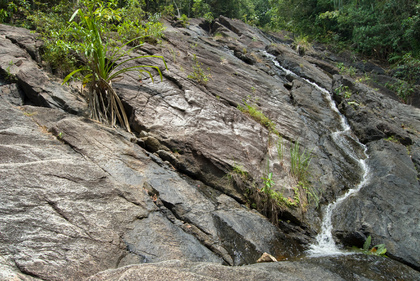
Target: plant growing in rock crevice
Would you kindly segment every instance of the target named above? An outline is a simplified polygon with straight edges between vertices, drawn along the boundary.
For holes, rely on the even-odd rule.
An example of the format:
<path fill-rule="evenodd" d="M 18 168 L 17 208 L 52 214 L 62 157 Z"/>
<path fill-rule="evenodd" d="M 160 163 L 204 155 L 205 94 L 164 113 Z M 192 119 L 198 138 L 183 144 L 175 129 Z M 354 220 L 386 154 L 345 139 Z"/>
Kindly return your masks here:
<path fill-rule="evenodd" d="M 84 60 L 84 65 L 80 68 L 73 71 L 65 78 L 63 83 L 65 83 L 77 73 L 83 73 L 82 85 L 88 88 L 86 99 L 91 112 L 91 117 L 96 120 L 115 126 L 117 121 L 129 131 L 131 131 L 126 112 L 122 103 L 112 86 L 112 81 L 121 78 L 122 74 L 132 71 L 136 71 L 140 73 L 146 72 L 153 81 L 152 73 L 146 68 L 149 68 L 157 70 L 162 80 L 162 74 L 159 67 L 151 65 L 143 65 L 125 66 L 128 62 L 143 58 L 152 57 L 162 59 L 166 67 L 166 62 L 162 56 L 138 56 L 126 59 L 124 57 L 130 53 L 135 47 L 124 51 L 123 48 L 137 38 L 133 39 L 118 47 L 104 41 L 100 23 L 103 7 L 101 6 L 95 9 L 95 4 L 92 3 L 85 12 L 81 9 L 76 10 L 70 20 L 71 23 L 69 28 L 79 41 L 79 47 L 83 52 Z M 77 15 L 79 19 L 79 22 L 74 21 Z"/>
<path fill-rule="evenodd" d="M 247 195 L 250 205 L 271 220 L 273 224 L 277 225 L 281 216 L 287 209 L 299 207 L 305 213 L 307 203 L 313 202 L 318 207 L 319 199 L 319 195 L 317 191 L 313 189 L 309 183 L 309 167 L 312 156 L 311 153 L 306 151 L 300 152 L 299 142 L 294 143 L 290 150 L 292 163 L 289 168 L 283 163 L 284 159 L 285 148 L 282 137 L 278 139 L 277 146 L 277 155 L 280 162 L 280 166 L 284 169 L 288 170 L 288 173 L 295 183 L 290 187 L 293 191 L 293 197 L 285 196 L 281 190 L 275 190 L 274 174 L 270 170 L 270 164 L 267 160 L 267 167 L 265 175 L 261 178 L 263 183 L 259 186 L 254 182 L 251 188 L 247 188 Z M 249 179 L 248 174 L 243 179 Z M 239 171 L 234 173 L 239 175 Z"/>
<path fill-rule="evenodd" d="M 335 89 L 335 93 L 338 95 L 342 95 L 343 97 L 347 99 L 351 97 L 352 93 L 349 88 L 348 86 L 340 85 L 339 87 Z"/>
<path fill-rule="evenodd" d="M 262 111 L 258 110 L 256 106 L 251 105 L 245 101 L 244 102 L 244 106 L 238 106 L 238 109 L 242 112 L 247 114 L 256 121 L 266 128 L 272 133 L 279 135 L 278 131 L 276 130 L 274 122 L 267 117 Z"/>
<path fill-rule="evenodd" d="M 252 201 L 251 206 L 258 210 L 266 216 L 271 219 L 272 223 L 278 224 L 278 215 L 288 208 L 294 208 L 300 206 L 303 212 L 308 202 L 313 202 L 317 207 L 319 202 L 319 196 L 317 191 L 313 189 L 309 183 L 309 176 L 310 178 L 309 167 L 312 156 L 311 152 L 304 150 L 301 154 L 298 140 L 290 147 L 290 164 L 288 173 L 295 182 L 290 188 L 293 189 L 294 194 L 292 198 L 284 196 L 282 192 L 274 190 L 274 185 L 273 174 L 269 169 L 269 165 L 267 165 L 267 170 L 265 175 L 261 178 L 263 181 L 261 189 L 253 182 L 253 187 L 247 190 L 249 200 Z M 279 137 L 276 145 L 277 151 L 277 156 L 283 170 L 287 168 L 284 162 L 285 150 L 283 139 L 279 132 L 277 131 L 275 123 L 271 120 L 261 111 L 255 106 L 251 105 L 246 99 L 243 106 L 239 105 L 237 109 L 246 114 L 266 128 L 271 133 Z"/>
<path fill-rule="evenodd" d="M 194 54 L 193 58 L 194 64 L 192 67 L 193 68 L 193 72 L 187 76 L 189 78 L 195 80 L 200 84 L 205 85 L 209 80 L 210 74 L 206 74 L 202 68 L 202 66 L 203 64 L 199 62 L 196 55 Z M 209 67 L 207 70 L 210 71 Z"/>
<path fill-rule="evenodd" d="M 383 256 L 386 257 L 385 253 L 386 255 L 387 250 L 385 246 L 385 244 L 379 244 L 372 247 L 371 246 L 370 248 L 371 244 L 372 237 L 369 235 L 365 241 L 363 245 L 363 248 L 360 249 L 356 247 L 353 247 L 353 250 L 362 252 L 363 253 L 371 255 Z"/>
<path fill-rule="evenodd" d="M 296 141 L 291 150 L 291 164 L 290 171 L 292 175 L 293 176 L 300 182 L 306 182 L 308 177 L 308 170 L 310 162 L 312 157 L 310 152 L 306 152 L 306 150 L 304 150 L 301 154 L 300 152 L 300 148 L 299 143 L 300 142 Z"/>

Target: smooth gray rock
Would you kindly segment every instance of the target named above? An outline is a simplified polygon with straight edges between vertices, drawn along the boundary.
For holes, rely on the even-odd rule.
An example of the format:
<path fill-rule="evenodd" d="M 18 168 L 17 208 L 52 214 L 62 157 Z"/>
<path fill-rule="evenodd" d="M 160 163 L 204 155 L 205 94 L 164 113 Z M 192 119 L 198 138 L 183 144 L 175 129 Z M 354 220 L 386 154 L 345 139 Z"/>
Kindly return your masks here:
<path fill-rule="evenodd" d="M 197 263 L 178 261 L 168 261 L 154 264 L 132 265 L 118 269 L 105 271 L 97 274 L 87 280 L 92 281 L 119 280 L 151 280 L 155 281 L 160 280 L 224 280 L 285 280 L 289 281 L 308 280 L 419 280 L 420 274 L 409 267 L 399 264 L 395 264 L 388 259 L 372 256 L 361 255 L 357 256 L 351 256 L 307 259 L 299 261 L 287 262 L 262 263 L 238 267 L 228 267 L 212 263 Z"/>

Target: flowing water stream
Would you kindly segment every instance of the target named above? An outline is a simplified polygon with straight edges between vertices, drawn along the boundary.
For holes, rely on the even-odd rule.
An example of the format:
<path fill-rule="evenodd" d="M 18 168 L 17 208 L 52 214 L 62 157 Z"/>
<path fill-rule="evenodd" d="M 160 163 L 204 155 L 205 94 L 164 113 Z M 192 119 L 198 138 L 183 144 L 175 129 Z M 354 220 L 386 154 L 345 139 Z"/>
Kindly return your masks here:
<path fill-rule="evenodd" d="M 369 170 L 365 160 L 368 158 L 366 146 L 362 144 L 352 132 L 345 117 L 340 113 L 335 103 L 332 99 L 329 91 L 310 81 L 301 77 L 289 70 L 281 66 L 275 57 L 265 51 L 262 53 L 274 63 L 276 67 L 285 72 L 285 74 L 304 81 L 324 93 L 326 99 L 328 100 L 330 108 L 337 113 L 340 119 L 341 126 L 341 130 L 332 133 L 331 135 L 333 139 L 347 155 L 357 162 L 363 173 L 362 178 L 355 188 L 349 190 L 335 201 L 329 204 L 324 210 L 321 231 L 316 238 L 316 243 L 311 245 L 307 253 L 311 256 L 343 255 L 349 253 L 339 249 L 334 240 L 332 234 L 333 225 L 332 224 L 332 215 L 335 209 L 345 200 L 350 196 L 358 192 L 368 181 Z"/>

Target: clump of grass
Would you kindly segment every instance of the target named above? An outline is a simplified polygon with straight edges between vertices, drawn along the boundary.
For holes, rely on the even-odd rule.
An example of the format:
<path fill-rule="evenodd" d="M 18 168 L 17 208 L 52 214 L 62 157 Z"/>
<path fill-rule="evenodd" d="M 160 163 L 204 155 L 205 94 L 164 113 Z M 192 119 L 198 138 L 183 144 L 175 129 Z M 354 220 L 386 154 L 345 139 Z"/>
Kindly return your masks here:
<path fill-rule="evenodd" d="M 210 74 L 206 74 L 202 68 L 202 66 L 203 64 L 199 62 L 196 55 L 194 54 L 193 58 L 194 64 L 192 67 L 193 68 L 193 72 L 187 76 L 189 78 L 195 80 L 199 83 L 205 85 L 209 80 Z M 210 68 L 206 69 L 210 72 Z"/>
<path fill-rule="evenodd" d="M 301 154 L 300 151 L 300 146 L 298 141 L 296 141 L 291 150 L 291 166 L 290 171 L 292 175 L 293 176 L 300 182 L 307 182 L 308 178 L 308 169 L 312 158 L 311 153 L 304 150 Z"/>
<path fill-rule="evenodd" d="M 247 114 L 256 121 L 260 123 L 261 125 L 265 127 L 272 133 L 279 135 L 278 131 L 276 130 L 274 122 L 269 119 L 262 111 L 258 110 L 256 106 L 251 105 L 246 102 L 244 102 L 244 106 L 238 106 L 238 109 L 243 112 Z"/>
<path fill-rule="evenodd" d="M 294 208 L 300 206 L 304 212 L 308 202 L 313 202 L 317 207 L 319 203 L 319 197 L 318 192 L 311 187 L 309 183 L 310 176 L 309 169 L 312 157 L 312 153 L 305 150 L 301 152 L 298 140 L 292 146 L 290 150 L 291 156 L 290 169 L 289 173 L 296 180 L 296 185 L 292 187 L 294 194 L 293 198 L 284 196 L 282 192 L 274 190 L 274 186 L 273 173 L 269 171 L 269 161 L 267 164 L 267 171 L 264 177 L 261 178 L 263 182 L 261 188 L 255 187 L 247 191 L 253 203 L 251 205 L 271 220 L 274 224 L 278 225 L 278 215 L 287 208 Z M 284 168 L 284 164 L 285 148 L 283 139 L 275 128 L 275 124 L 256 107 L 244 101 L 244 106 L 238 106 L 238 109 L 247 114 L 262 125 L 268 129 L 270 133 L 273 133 L 279 137 L 276 145 L 277 149 L 277 156 L 280 162 L 281 167 Z"/>

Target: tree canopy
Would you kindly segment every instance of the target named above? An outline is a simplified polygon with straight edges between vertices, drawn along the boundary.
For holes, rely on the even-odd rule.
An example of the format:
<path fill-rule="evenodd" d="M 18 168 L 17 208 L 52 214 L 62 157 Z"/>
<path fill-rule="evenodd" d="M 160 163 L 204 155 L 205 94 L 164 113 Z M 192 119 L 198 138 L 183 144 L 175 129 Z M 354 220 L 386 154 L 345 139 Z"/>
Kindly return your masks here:
<path fill-rule="evenodd" d="M 408 62 L 415 65 L 419 64 L 420 54 L 420 0 L 103 0 L 98 2 L 120 9 L 126 9 L 125 13 L 131 17 L 133 23 L 135 18 L 146 20 L 163 15 L 169 15 L 189 17 L 204 17 L 209 20 L 222 15 L 227 17 L 241 19 L 247 23 L 272 30 L 281 29 L 286 29 L 296 34 L 350 49 L 376 59 L 389 60 L 394 63 L 400 61 Z M 77 5 L 84 0 L 65 1 L 61 0 L 0 0 L 0 22 L 24 25 L 30 28 L 34 28 L 33 15 L 40 12 L 47 13 L 59 7 L 64 15 L 68 16 L 63 8 Z"/>

